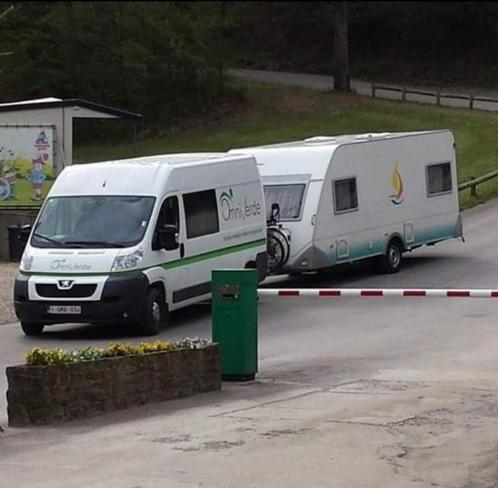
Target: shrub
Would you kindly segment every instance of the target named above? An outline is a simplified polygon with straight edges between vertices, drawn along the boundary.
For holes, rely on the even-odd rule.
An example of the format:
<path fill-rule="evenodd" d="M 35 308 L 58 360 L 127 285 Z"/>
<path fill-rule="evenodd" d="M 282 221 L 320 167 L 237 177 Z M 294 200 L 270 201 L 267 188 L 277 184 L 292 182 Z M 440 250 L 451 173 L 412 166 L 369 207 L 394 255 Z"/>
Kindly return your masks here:
<path fill-rule="evenodd" d="M 72 355 L 59 348 L 44 350 L 40 348 L 35 348 L 28 352 L 26 356 L 26 360 L 27 364 L 46 365 L 67 363 L 68 362 L 72 362 Z"/>
<path fill-rule="evenodd" d="M 132 355 L 136 354 L 135 349 L 130 343 L 124 344 L 119 343 L 115 343 L 110 345 L 107 349 L 103 351 L 103 357 L 108 357 L 125 356 Z"/>
<path fill-rule="evenodd" d="M 87 347 L 87 348 L 68 352 L 59 348 L 45 349 L 37 347 L 26 353 L 26 365 L 35 366 L 82 362 L 122 356 L 141 355 L 158 352 L 189 349 L 198 349 L 203 348 L 211 343 L 205 339 L 187 337 L 177 342 L 156 341 L 151 343 L 143 342 L 135 346 L 129 344 L 115 343 L 111 344 L 106 348 Z"/>

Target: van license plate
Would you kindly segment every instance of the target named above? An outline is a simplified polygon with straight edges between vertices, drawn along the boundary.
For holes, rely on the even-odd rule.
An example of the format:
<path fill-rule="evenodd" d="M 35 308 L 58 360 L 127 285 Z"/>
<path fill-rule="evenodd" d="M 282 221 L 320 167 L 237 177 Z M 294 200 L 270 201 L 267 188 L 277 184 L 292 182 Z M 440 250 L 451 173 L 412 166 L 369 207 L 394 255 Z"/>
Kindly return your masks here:
<path fill-rule="evenodd" d="M 51 314 L 81 314 L 81 306 L 49 306 L 48 309 L 48 313 Z"/>

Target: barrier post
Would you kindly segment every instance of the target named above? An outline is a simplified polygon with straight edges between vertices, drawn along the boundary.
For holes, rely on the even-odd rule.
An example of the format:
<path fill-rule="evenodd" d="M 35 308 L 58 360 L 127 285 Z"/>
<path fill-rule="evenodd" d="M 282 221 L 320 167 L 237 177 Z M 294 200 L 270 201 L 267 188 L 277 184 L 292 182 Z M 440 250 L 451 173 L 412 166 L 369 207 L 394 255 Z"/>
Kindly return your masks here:
<path fill-rule="evenodd" d="M 477 195 L 477 186 L 478 185 L 474 184 L 470 186 L 470 193 L 472 197 L 476 197 Z M 471 176 L 470 179 L 472 181 L 476 179 L 475 176 Z"/>
<path fill-rule="evenodd" d="M 222 373 L 223 380 L 230 381 L 244 381 L 253 380 L 257 371 L 258 361 L 258 341 L 257 337 L 258 327 L 257 295 L 258 273 L 255 269 L 232 270 L 212 270 L 212 340 L 220 345 Z"/>

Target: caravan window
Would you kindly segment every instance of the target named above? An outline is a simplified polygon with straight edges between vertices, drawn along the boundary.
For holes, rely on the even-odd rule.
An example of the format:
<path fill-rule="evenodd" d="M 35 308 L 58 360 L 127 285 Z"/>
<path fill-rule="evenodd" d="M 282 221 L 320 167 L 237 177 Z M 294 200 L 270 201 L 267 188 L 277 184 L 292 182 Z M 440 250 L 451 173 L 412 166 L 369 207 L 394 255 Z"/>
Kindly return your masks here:
<path fill-rule="evenodd" d="M 427 165 L 427 183 L 428 195 L 431 196 L 439 194 L 451 192 L 452 190 L 451 169 L 450 162 Z"/>
<path fill-rule="evenodd" d="M 198 237 L 219 232 L 219 224 L 216 197 L 215 190 L 209 190 L 182 195 L 185 209 L 187 237 L 192 238 Z"/>
<path fill-rule="evenodd" d="M 349 179 L 336 180 L 333 182 L 334 208 L 336 213 L 354 210 L 358 209 L 358 200 L 356 182 L 356 178 L 347 178 Z"/>
<path fill-rule="evenodd" d="M 280 220 L 296 220 L 300 217 L 305 187 L 305 184 L 287 184 L 283 185 L 264 185 L 264 191 L 266 206 L 267 219 L 271 216 L 271 204 L 278 203 L 280 207 Z"/>

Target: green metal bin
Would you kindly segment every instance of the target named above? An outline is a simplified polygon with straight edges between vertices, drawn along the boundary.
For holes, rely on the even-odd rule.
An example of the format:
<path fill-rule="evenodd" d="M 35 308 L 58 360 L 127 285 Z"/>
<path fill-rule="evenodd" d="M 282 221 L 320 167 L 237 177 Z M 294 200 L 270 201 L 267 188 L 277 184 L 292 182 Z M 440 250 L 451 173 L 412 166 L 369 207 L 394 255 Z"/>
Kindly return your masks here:
<path fill-rule="evenodd" d="M 216 270 L 212 272 L 212 340 L 220 345 L 223 380 L 242 381 L 253 380 L 257 371 L 258 354 L 257 353 L 258 345 L 257 330 L 258 326 L 257 315 L 257 294 L 258 274 L 257 270 L 251 269 L 241 270 Z"/>

